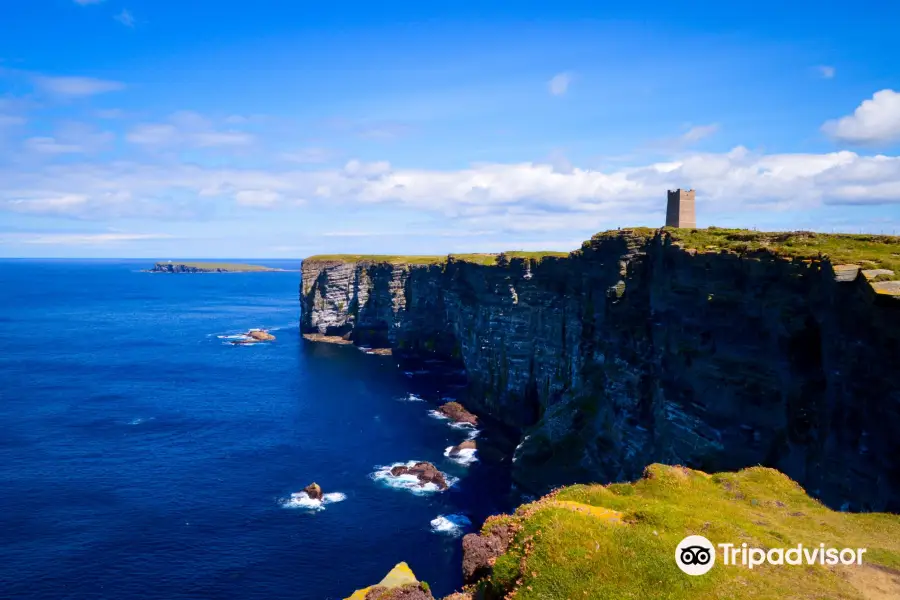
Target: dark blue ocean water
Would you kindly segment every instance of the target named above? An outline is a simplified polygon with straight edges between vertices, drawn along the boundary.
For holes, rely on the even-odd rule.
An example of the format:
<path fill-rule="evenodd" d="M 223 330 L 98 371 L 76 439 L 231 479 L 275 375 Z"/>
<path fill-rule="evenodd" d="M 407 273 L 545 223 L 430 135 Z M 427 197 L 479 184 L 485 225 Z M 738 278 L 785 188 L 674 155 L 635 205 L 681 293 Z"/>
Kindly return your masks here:
<path fill-rule="evenodd" d="M 304 599 L 342 598 L 357 588 L 377 582 L 395 563 L 404 560 L 441 595 L 460 585 L 460 538 L 433 531 L 430 521 L 440 515 L 466 513 L 477 526 L 485 516 L 505 509 L 507 482 L 504 467 L 482 461 L 466 467 L 444 458 L 444 448 L 468 436 L 427 415 L 434 401 L 449 394 L 442 381 L 406 377 L 392 358 L 366 355 L 354 348 L 305 343 L 299 336 L 298 272 L 246 274 L 153 274 L 137 272 L 153 261 L 0 261 L 0 500 L 0 597 L 22 599 L 177 598 Z M 377 466 L 413 459 L 430 460 L 460 480 L 447 492 L 422 496 L 371 479 Z M 315 511 L 283 504 L 312 480 L 346 498 Z M 267 345 L 234 346 L 219 337 L 255 327 L 269 327 L 278 340 Z M 413 391 L 427 402 L 402 401 Z"/>

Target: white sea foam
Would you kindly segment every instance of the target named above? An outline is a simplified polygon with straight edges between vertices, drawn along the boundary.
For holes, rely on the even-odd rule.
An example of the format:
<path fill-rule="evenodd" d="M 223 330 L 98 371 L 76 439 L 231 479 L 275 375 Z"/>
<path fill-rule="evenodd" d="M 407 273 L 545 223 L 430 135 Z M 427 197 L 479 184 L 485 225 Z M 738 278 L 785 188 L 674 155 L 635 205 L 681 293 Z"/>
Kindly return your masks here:
<path fill-rule="evenodd" d="M 400 401 L 411 402 L 421 402 L 425 400 L 416 394 L 410 393 L 405 396 L 399 399 Z"/>
<path fill-rule="evenodd" d="M 451 456 L 451 451 L 455 446 L 449 446 L 445 449 L 444 456 L 461 465 L 467 466 L 479 460 L 476 455 L 477 450 L 470 448 L 461 449 L 456 456 Z"/>
<path fill-rule="evenodd" d="M 133 426 L 142 424 L 143 423 L 155 419 L 155 417 L 150 417 L 148 418 L 136 418 L 130 421 L 128 424 Z"/>
<path fill-rule="evenodd" d="M 392 476 L 391 471 L 394 467 L 401 466 L 413 467 L 416 463 L 423 461 L 413 460 L 403 463 L 395 463 L 391 465 L 377 467 L 375 472 L 371 474 L 372 479 L 393 488 L 406 490 L 418 495 L 422 495 L 439 491 L 438 486 L 430 482 L 422 486 L 416 476 L 407 474 L 398 476 Z M 451 487 L 459 480 L 444 473 L 444 477 L 448 487 Z"/>
<path fill-rule="evenodd" d="M 290 497 L 281 501 L 282 508 L 296 508 L 305 509 L 311 511 L 317 511 L 324 510 L 325 506 L 329 504 L 340 502 L 346 499 L 346 495 L 339 492 L 335 492 L 324 494 L 322 499 L 313 499 L 304 491 L 292 493 Z"/>
<path fill-rule="evenodd" d="M 437 410 L 431 410 L 429 411 L 428 412 L 429 416 L 441 420 L 449 420 L 449 417 L 447 416 L 443 413 Z"/>
<path fill-rule="evenodd" d="M 244 340 L 249 339 L 249 336 L 242 334 L 226 334 L 224 335 L 217 335 L 216 337 L 220 339 L 235 340 Z"/>
<path fill-rule="evenodd" d="M 432 532 L 441 533 L 445 533 L 457 537 L 462 533 L 465 528 L 471 526 L 471 521 L 464 515 L 454 514 L 448 515 L 440 515 L 431 521 Z"/>

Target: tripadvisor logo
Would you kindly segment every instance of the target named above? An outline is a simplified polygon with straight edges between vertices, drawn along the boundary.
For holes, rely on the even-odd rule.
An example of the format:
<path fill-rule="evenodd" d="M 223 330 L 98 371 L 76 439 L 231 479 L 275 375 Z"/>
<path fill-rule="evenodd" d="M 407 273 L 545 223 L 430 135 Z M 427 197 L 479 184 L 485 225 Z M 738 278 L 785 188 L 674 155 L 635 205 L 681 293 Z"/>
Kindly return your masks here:
<path fill-rule="evenodd" d="M 731 566 L 741 566 L 751 569 L 764 564 L 775 565 L 826 565 L 833 566 L 838 564 L 849 565 L 861 565 L 863 555 L 867 550 L 863 548 L 826 548 L 824 543 L 817 546 L 805 546 L 801 544 L 788 548 L 776 548 L 766 549 L 749 547 L 746 543 L 740 545 L 725 543 L 716 545 L 721 551 L 723 564 Z M 675 553 L 676 564 L 686 574 L 694 576 L 706 574 L 716 563 L 716 548 L 707 538 L 697 535 L 692 535 L 683 539 L 676 548 Z"/>

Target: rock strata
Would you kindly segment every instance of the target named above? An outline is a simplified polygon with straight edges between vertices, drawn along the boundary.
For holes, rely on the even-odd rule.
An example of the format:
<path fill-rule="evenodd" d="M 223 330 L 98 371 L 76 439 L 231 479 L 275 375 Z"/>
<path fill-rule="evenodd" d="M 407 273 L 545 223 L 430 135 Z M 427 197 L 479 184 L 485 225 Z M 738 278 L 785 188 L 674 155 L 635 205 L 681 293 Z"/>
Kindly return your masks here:
<path fill-rule="evenodd" d="M 823 256 L 794 258 L 766 249 L 686 248 L 667 230 L 622 230 L 597 235 L 568 257 L 500 259 L 492 266 L 452 259 L 430 264 L 382 263 L 363 260 L 305 260 L 302 265 L 301 326 L 304 333 L 342 336 L 359 345 L 393 348 L 399 359 L 442 360 L 464 367 L 468 383 L 467 406 L 522 432 L 512 474 L 520 489 L 539 494 L 559 485 L 581 481 L 609 482 L 636 479 L 648 463 L 661 462 L 718 471 L 758 464 L 778 468 L 832 507 L 846 506 L 851 510 L 900 510 L 900 392 L 893 360 L 900 352 L 900 284 L 881 272 L 869 282 L 856 258 L 836 266 Z"/>
<path fill-rule="evenodd" d="M 429 483 L 434 484 L 440 490 L 446 490 L 448 487 L 444 474 L 439 470 L 431 462 L 418 462 L 414 466 L 410 467 L 403 465 L 399 465 L 392 468 L 390 472 L 392 476 L 397 477 L 405 475 L 412 475 L 417 477 L 420 486 L 424 486 Z"/>

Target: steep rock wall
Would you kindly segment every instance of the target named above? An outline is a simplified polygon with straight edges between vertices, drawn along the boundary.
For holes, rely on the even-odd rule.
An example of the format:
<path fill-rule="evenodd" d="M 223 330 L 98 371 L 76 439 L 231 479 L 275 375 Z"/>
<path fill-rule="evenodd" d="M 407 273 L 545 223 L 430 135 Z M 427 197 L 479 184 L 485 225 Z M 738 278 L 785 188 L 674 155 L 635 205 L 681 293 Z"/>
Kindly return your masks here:
<path fill-rule="evenodd" d="M 568 258 L 500 260 L 492 267 L 453 259 L 432 265 L 307 260 L 303 262 L 301 295 L 303 331 L 348 336 L 358 344 L 387 345 L 414 357 L 437 356 L 462 363 L 470 380 L 468 405 L 524 431 L 513 474 L 520 487 L 535 492 L 573 481 L 611 481 L 636 478 L 652 462 L 687 465 L 712 472 L 759 464 L 779 468 L 832 506 L 900 511 L 900 381 L 893 363 L 900 354 L 900 300 L 876 294 L 862 276 L 838 278 L 827 260 L 790 260 L 767 253 L 697 252 L 674 245 L 668 235 L 624 231 L 598 235 Z"/>

